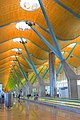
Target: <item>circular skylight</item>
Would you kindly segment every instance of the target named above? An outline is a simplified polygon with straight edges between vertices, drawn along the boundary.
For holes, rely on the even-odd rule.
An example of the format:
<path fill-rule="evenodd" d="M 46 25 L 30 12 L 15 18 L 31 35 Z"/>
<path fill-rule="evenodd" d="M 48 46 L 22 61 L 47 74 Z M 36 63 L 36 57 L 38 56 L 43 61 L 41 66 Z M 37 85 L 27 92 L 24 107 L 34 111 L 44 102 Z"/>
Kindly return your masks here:
<path fill-rule="evenodd" d="M 37 10 L 40 6 L 38 0 L 20 0 L 20 5 L 24 10 L 31 11 Z"/>
<path fill-rule="evenodd" d="M 20 43 L 21 41 L 25 42 L 26 42 L 26 38 L 14 38 L 13 41 L 16 42 Z M 23 40 L 21 40 L 21 39 L 22 39 Z"/>
<path fill-rule="evenodd" d="M 22 49 L 17 50 L 19 49 L 17 48 L 13 48 L 12 51 L 18 52 L 20 50 L 21 52 Z"/>
<path fill-rule="evenodd" d="M 15 57 L 15 55 L 9 57 L 14 58 L 15 58 Z M 16 57 L 20 57 L 18 56 L 16 56 Z M 12 60 L 11 62 L 13 62 Z"/>
<path fill-rule="evenodd" d="M 27 25 L 25 21 L 20 21 L 22 22 L 18 22 L 16 25 L 16 28 L 19 30 L 25 31 L 23 30 L 29 30 L 31 28 L 28 24 Z"/>

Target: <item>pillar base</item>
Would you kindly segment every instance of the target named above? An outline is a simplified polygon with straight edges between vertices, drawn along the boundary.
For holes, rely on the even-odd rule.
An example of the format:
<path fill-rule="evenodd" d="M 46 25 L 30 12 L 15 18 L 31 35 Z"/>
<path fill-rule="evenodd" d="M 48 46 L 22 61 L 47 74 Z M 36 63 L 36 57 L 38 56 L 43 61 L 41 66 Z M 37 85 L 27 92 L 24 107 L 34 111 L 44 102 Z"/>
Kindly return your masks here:
<path fill-rule="evenodd" d="M 78 91 L 77 84 L 77 80 L 69 80 L 68 82 L 68 86 L 69 90 L 68 88 L 69 92 L 69 98 L 78 98 Z"/>

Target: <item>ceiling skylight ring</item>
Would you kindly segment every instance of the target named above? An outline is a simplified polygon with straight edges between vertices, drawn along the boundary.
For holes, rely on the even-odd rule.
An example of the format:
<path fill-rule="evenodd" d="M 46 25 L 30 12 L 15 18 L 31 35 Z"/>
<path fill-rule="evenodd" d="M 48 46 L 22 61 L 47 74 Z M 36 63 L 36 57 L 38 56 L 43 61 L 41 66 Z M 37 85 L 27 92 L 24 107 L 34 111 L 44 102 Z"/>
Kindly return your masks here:
<path fill-rule="evenodd" d="M 21 38 L 13 38 L 13 42 L 21 43 L 19 42 L 21 42 Z M 26 38 L 22 38 L 23 42 L 26 42 Z"/>
<path fill-rule="evenodd" d="M 18 30 L 22 30 L 22 31 L 31 29 L 31 28 L 28 24 L 27 25 L 25 21 L 21 21 L 21 22 L 16 23 L 16 27 Z"/>
<path fill-rule="evenodd" d="M 39 9 L 40 7 L 38 0 L 20 0 L 20 4 L 21 8 L 23 8 L 25 10 L 29 11 L 33 11 Z"/>

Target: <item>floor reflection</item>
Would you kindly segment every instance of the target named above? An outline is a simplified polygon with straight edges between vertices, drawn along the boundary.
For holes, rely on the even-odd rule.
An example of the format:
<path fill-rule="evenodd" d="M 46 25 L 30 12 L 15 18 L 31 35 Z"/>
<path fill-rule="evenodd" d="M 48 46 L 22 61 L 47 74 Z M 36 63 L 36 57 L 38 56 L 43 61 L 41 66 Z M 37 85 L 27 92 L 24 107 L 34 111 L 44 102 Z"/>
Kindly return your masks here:
<path fill-rule="evenodd" d="M 24 101 L 18 101 L 15 99 L 13 104 L 13 108 L 10 109 L 6 109 L 3 105 L 2 108 L 0 110 L 0 120 L 80 120 L 80 115 L 75 113 L 62 110 L 51 107 L 46 106 L 37 104 L 36 103 L 32 103 Z"/>

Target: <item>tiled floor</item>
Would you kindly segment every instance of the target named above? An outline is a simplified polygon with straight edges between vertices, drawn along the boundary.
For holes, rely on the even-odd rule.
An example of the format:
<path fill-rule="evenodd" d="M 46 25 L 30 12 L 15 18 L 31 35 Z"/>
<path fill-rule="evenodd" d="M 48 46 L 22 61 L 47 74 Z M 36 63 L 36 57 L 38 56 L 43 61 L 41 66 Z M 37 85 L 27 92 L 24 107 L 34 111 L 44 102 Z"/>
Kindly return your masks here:
<path fill-rule="evenodd" d="M 12 108 L 13 109 L 6 109 L 3 105 L 2 108 L 0 110 L 0 120 L 80 120 L 80 114 L 75 113 L 62 110 L 51 107 L 46 106 L 44 105 L 40 105 L 35 103 L 25 102 L 27 101 L 22 101 L 18 102 L 15 98 L 14 103 L 14 104 Z"/>

